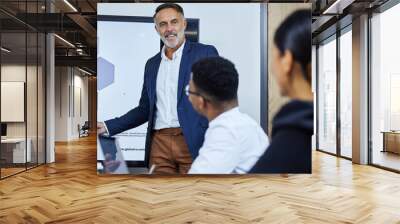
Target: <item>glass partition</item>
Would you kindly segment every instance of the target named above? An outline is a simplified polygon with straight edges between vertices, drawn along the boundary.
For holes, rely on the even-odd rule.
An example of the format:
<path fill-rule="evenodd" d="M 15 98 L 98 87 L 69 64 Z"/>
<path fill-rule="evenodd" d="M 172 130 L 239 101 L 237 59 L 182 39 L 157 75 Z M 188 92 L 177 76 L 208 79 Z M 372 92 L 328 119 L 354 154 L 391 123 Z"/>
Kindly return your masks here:
<path fill-rule="evenodd" d="M 345 157 L 352 158 L 352 35 L 351 26 L 345 29 L 339 39 L 340 48 L 339 53 L 340 51 L 340 154 Z"/>
<path fill-rule="evenodd" d="M 337 75 L 336 68 L 336 36 L 333 36 L 324 43 L 320 44 L 318 48 L 318 111 L 318 149 L 327 152 L 336 154 L 336 106 L 336 79 Z"/>
<path fill-rule="evenodd" d="M 26 59 L 26 34 L 24 30 L 21 32 L 2 32 L 1 37 L 1 44 L 2 48 L 1 53 L 1 109 L 2 136 L 1 145 L 1 169 L 2 178 L 26 170 L 26 160 L 30 157 L 30 151 L 25 150 L 27 146 L 26 135 L 26 98 L 26 76 L 27 72 Z"/>
<path fill-rule="evenodd" d="M 37 105 L 38 91 L 37 85 L 38 73 L 38 69 L 37 65 L 38 59 L 37 50 L 37 45 L 38 37 L 36 32 L 30 32 L 30 30 L 27 34 L 27 82 L 27 97 L 26 101 L 27 105 L 26 109 L 27 111 L 27 150 L 31 152 L 27 155 L 29 156 L 27 163 L 28 168 L 33 167 L 37 165 L 37 161 L 38 153 L 37 154 L 38 146 L 37 142 L 38 122 L 38 109 Z"/>
<path fill-rule="evenodd" d="M 398 61 L 398 54 L 400 50 L 400 46 L 398 41 L 400 38 L 400 34 L 396 28 L 400 19 L 400 4 L 399 4 L 381 13 L 374 15 L 371 19 L 371 69 L 371 78 L 370 119 L 371 123 L 370 128 L 370 135 L 372 143 L 371 158 L 372 164 L 396 170 L 400 170 L 400 102 L 399 98 L 400 92 L 400 64 Z"/>
<path fill-rule="evenodd" d="M 0 177 L 1 179 L 36 166 L 45 163 L 45 69 L 46 52 L 45 47 L 46 43 L 45 34 L 26 24 L 16 19 L 10 14 L 5 14 L 0 11 L 0 39 L 1 51 L 0 64 L 1 68 L 0 79 L 1 83 L 0 88 L 1 92 L 0 103 L 1 134 L 0 155 Z M 23 16 L 25 12 L 32 13 L 42 13 L 45 1 L 20 1 L 16 4 L 15 2 L 5 2 L 1 1 L 0 7 L 6 7 L 9 9 L 14 9 L 17 16 Z"/>
<path fill-rule="evenodd" d="M 38 33 L 38 63 L 37 67 L 38 73 L 37 79 L 38 85 L 37 87 L 38 91 L 38 98 L 37 96 L 38 103 L 37 108 L 38 119 L 37 117 L 38 125 L 38 131 L 37 140 L 38 152 L 37 161 L 39 165 L 45 163 L 46 154 L 45 147 L 46 147 L 45 142 L 45 120 L 46 110 L 45 106 L 46 106 L 45 102 L 46 96 L 45 97 L 46 91 L 45 92 L 46 84 L 46 78 L 45 74 L 46 56 L 45 47 L 46 43 L 45 34 L 41 33 Z"/>
<path fill-rule="evenodd" d="M 27 98 L 26 102 L 27 106 L 27 150 L 31 152 L 27 164 L 28 168 L 34 167 L 38 165 L 38 76 L 39 50 L 38 52 L 39 39 L 38 32 L 34 29 L 27 27 Z M 27 2 L 28 3 L 26 11 L 31 14 L 39 12 L 39 5 L 37 1 Z M 32 20 L 38 20 L 38 17 L 33 17 Z M 37 24 L 37 21 L 32 21 L 33 23 Z"/>

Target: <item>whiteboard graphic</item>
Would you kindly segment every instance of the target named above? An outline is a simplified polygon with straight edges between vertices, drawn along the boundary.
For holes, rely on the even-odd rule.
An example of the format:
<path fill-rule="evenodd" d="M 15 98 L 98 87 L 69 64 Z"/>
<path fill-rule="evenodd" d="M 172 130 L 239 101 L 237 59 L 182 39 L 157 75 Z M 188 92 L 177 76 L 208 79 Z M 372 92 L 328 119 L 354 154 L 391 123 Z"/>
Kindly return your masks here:
<path fill-rule="evenodd" d="M 24 82 L 1 82 L 1 122 L 24 122 L 24 100 L 25 90 Z"/>
<path fill-rule="evenodd" d="M 98 21 L 98 115 L 98 121 L 103 121 L 118 117 L 123 115 L 138 105 L 140 99 L 144 75 L 145 62 L 159 51 L 159 38 L 154 29 L 154 24 L 150 23 L 146 23 L 111 21 Z M 123 156 L 126 161 L 144 161 L 144 157 L 145 139 L 147 131 L 147 122 L 139 127 L 128 130 L 115 136 L 118 140 Z M 97 152 L 98 160 L 104 160 L 102 153 Z"/>

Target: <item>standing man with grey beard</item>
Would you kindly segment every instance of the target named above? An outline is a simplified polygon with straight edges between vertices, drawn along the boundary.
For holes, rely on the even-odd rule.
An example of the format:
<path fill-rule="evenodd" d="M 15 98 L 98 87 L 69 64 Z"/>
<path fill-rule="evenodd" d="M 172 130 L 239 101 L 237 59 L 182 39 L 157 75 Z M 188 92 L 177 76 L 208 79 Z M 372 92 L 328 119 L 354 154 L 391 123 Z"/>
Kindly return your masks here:
<path fill-rule="evenodd" d="M 171 3 L 166 3 L 157 7 L 154 16 L 155 28 L 165 46 L 161 51 L 147 61 L 145 67 L 143 87 L 139 105 L 120 117 L 98 123 L 97 128 L 98 134 L 107 134 L 112 136 L 148 122 L 145 152 L 145 162 L 148 167 L 155 166 L 154 174 L 183 174 L 188 172 L 193 160 L 198 156 L 199 148 L 203 145 L 205 131 L 208 126 L 208 120 L 195 111 L 184 92 L 185 85 L 189 84 L 191 68 L 194 63 L 205 57 L 218 56 L 218 53 L 214 46 L 191 42 L 186 40 L 184 32 L 187 25 L 182 7 L 177 4 Z"/>

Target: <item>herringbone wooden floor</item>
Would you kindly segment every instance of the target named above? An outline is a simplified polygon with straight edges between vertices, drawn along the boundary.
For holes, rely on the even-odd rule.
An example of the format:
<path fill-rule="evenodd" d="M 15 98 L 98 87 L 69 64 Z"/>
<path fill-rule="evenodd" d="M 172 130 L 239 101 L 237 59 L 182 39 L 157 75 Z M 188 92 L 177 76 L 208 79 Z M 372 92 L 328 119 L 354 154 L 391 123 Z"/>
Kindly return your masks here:
<path fill-rule="evenodd" d="M 99 177 L 96 173 L 96 139 L 92 137 L 66 144 L 57 144 L 56 151 L 57 163 L 40 167 L 7 179 L 0 181 L 0 223 L 211 223 L 375 223 L 400 223 L 400 175 L 368 166 L 351 165 L 351 162 L 318 152 L 313 153 L 313 175 L 290 175 L 286 177 L 278 175 L 211 177 L 149 177 L 115 176 Z"/>

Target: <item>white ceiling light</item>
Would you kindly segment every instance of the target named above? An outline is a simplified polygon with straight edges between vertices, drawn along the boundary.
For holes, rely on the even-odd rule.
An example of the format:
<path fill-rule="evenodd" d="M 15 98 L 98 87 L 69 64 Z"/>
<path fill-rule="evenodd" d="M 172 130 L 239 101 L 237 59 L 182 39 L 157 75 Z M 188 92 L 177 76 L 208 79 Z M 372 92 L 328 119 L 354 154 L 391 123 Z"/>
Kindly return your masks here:
<path fill-rule="evenodd" d="M 3 51 L 7 53 L 10 53 L 12 51 L 6 48 L 2 47 L 1 46 L 1 51 Z"/>
<path fill-rule="evenodd" d="M 344 9 L 354 2 L 356 0 L 337 0 L 325 10 L 324 11 L 322 14 L 342 14 Z"/>
<path fill-rule="evenodd" d="M 75 48 L 75 45 L 74 45 L 70 42 L 60 36 L 56 34 L 54 34 L 55 36 L 56 37 L 68 45 L 73 48 Z"/>
<path fill-rule="evenodd" d="M 79 48 L 77 48 L 76 51 L 79 55 L 83 55 L 83 49 Z"/>
<path fill-rule="evenodd" d="M 90 76 L 93 75 L 87 71 L 82 69 L 78 67 L 78 71 L 79 70 L 84 73 Z"/>
<path fill-rule="evenodd" d="M 74 12 L 78 12 L 78 10 L 69 2 L 67 1 L 69 0 L 64 0 L 64 1 Z"/>

